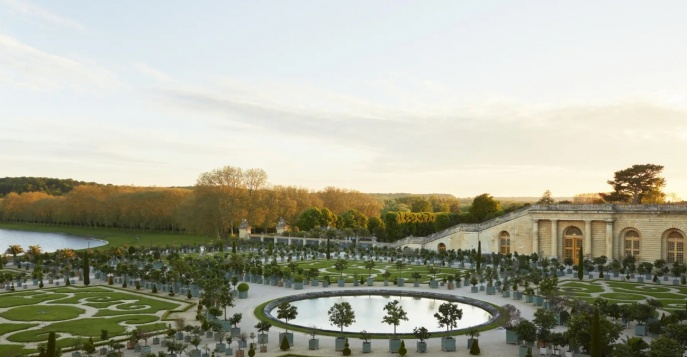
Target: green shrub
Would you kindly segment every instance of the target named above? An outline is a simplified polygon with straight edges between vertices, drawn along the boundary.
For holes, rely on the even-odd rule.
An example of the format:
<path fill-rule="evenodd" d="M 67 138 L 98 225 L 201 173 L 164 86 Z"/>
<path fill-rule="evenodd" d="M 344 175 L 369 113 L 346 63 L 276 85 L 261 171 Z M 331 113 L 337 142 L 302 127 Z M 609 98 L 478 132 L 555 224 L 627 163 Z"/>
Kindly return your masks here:
<path fill-rule="evenodd" d="M 152 293 L 154 293 L 154 294 L 158 292 L 156 285 L 157 284 L 153 284 Z"/>
<path fill-rule="evenodd" d="M 399 355 L 401 356 L 405 356 L 407 354 L 407 350 L 405 346 L 404 340 L 402 340 L 401 343 L 400 347 L 398 351 Z"/>
<path fill-rule="evenodd" d="M 345 342 L 344 349 L 342 351 L 343 356 L 350 356 L 351 354 L 351 348 L 350 350 L 348 339 L 346 339 Z"/>
<path fill-rule="evenodd" d="M 282 351 L 286 351 L 290 349 L 290 346 L 286 335 L 285 333 L 280 344 L 280 348 Z M 239 286 L 240 288 L 240 285 Z"/>
<path fill-rule="evenodd" d="M 479 346 L 478 341 L 477 339 L 474 339 L 470 350 L 470 354 L 473 355 L 478 355 L 480 354 L 480 350 Z"/>
<path fill-rule="evenodd" d="M 237 290 L 240 292 L 245 292 L 249 290 L 249 285 L 247 283 L 243 282 L 238 285 Z"/>
<path fill-rule="evenodd" d="M 298 283 L 302 283 L 304 280 L 303 276 L 299 274 L 294 277 L 294 282 Z"/>

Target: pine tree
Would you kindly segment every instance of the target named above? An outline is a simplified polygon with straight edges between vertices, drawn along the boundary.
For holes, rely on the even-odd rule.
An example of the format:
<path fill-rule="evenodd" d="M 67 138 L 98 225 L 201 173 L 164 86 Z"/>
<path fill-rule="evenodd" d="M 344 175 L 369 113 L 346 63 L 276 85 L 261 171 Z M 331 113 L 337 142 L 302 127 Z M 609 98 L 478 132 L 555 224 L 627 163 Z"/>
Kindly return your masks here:
<path fill-rule="evenodd" d="M 584 269 L 584 265 L 583 252 L 581 248 L 577 251 L 579 252 L 578 259 L 578 278 L 579 280 L 583 280 Z"/>
<path fill-rule="evenodd" d="M 88 254 L 88 250 L 87 249 L 84 253 L 83 266 L 83 282 L 85 286 L 89 286 L 90 284 L 90 267 Z"/>

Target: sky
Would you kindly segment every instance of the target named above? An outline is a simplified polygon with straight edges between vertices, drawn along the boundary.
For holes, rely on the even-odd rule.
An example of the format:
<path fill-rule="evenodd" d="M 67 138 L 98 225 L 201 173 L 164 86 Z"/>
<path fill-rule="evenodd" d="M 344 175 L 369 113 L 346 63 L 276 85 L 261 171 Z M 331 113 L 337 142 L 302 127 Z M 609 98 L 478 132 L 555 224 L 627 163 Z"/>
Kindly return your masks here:
<path fill-rule="evenodd" d="M 39 176 L 138 186 L 192 186 L 200 174 L 228 165 L 266 170 L 270 183 L 320 189 L 331 186 L 369 192 L 447 193 L 463 198 L 488 193 L 496 196 L 541 196 L 546 189 L 560 198 L 581 193 L 609 191 L 613 172 L 641 163 L 665 165 L 666 191 L 687 199 L 687 1 L 674 1 L 490 1 L 385 1 L 379 0 L 309 1 L 77 1 L 0 0 L 0 177 Z"/>

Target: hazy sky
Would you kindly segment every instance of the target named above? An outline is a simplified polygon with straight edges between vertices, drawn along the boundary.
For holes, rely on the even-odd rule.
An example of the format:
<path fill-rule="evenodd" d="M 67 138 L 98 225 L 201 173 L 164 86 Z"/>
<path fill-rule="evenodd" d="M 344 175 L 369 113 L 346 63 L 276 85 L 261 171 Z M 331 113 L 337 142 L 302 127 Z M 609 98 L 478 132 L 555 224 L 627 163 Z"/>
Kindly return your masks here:
<path fill-rule="evenodd" d="M 548 188 L 556 196 L 609 190 L 613 172 L 637 164 L 651 163 L 665 165 L 666 190 L 687 199 L 687 1 L 672 1 L 366 1 L 46 1 L 0 0 L 0 176 L 42 176 L 144 186 L 193 185 L 200 173 L 227 165 L 266 169 L 271 183 L 320 189 L 329 185 L 369 192 L 449 193 L 462 197 L 488 192 L 496 196 L 539 196 Z"/>

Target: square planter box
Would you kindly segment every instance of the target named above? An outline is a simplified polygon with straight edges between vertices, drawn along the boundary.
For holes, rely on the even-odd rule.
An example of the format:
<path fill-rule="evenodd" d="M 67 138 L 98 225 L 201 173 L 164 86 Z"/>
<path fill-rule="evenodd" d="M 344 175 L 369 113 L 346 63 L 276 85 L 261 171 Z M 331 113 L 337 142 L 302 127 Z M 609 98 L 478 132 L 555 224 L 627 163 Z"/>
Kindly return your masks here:
<path fill-rule="evenodd" d="M 322 286 L 324 287 L 328 287 L 330 285 L 329 281 L 326 281 L 326 280 L 322 282 Z"/>
<path fill-rule="evenodd" d="M 441 347 L 442 351 L 448 352 L 452 352 L 456 351 L 456 342 L 455 338 L 449 337 L 442 337 L 441 340 Z"/>
<path fill-rule="evenodd" d="M 471 288 L 471 293 L 478 293 L 478 287 L 474 286 Z"/>
<path fill-rule="evenodd" d="M 338 279 L 338 286 L 340 287 L 344 287 L 345 285 L 345 280 L 343 279 Z"/>
<path fill-rule="evenodd" d="M 247 299 L 248 297 L 248 291 L 239 291 L 239 299 Z"/>
<path fill-rule="evenodd" d="M 347 340 L 343 337 L 337 337 L 335 340 L 335 351 L 341 351 L 344 349 L 345 345 L 345 340 Z"/>
<path fill-rule="evenodd" d="M 401 339 L 397 338 L 393 338 L 389 339 L 389 352 L 394 353 L 398 353 L 398 351 L 400 348 L 401 343 Z"/>
<path fill-rule="evenodd" d="M 429 285 L 430 288 L 437 289 L 438 287 L 438 281 L 434 280 L 430 280 Z"/>
<path fill-rule="evenodd" d="M 637 278 L 637 282 L 642 283 L 644 282 L 644 277 L 638 276 Z"/>
<path fill-rule="evenodd" d="M 534 299 L 534 305 L 537 306 L 543 306 L 544 302 L 544 298 L 541 296 L 535 296 Z"/>
<path fill-rule="evenodd" d="M 311 350 L 318 350 L 319 348 L 319 339 L 310 339 L 308 343 L 308 349 Z"/>
<path fill-rule="evenodd" d="M 509 298 L 511 295 L 509 290 L 506 290 L 502 291 L 502 297 Z"/>
<path fill-rule="evenodd" d="M 292 332 L 287 332 L 285 333 L 279 333 L 279 342 L 278 342 L 280 345 L 283 338 L 285 334 L 288 342 L 289 342 L 289 346 L 293 347 L 294 345 L 293 343 L 294 341 Z"/>
<path fill-rule="evenodd" d="M 516 345 L 520 343 L 521 341 L 516 331 L 512 330 L 506 330 L 506 343 Z"/>
<path fill-rule="evenodd" d="M 404 286 L 404 282 L 405 282 L 404 278 L 397 278 L 397 286 L 401 287 Z"/>
<path fill-rule="evenodd" d="M 365 353 L 371 353 L 372 351 L 371 346 L 371 342 L 363 342 L 362 345 L 362 352 Z"/>
<path fill-rule="evenodd" d="M 217 345 L 216 343 L 215 350 L 217 352 L 225 352 L 226 348 L 226 344 L 222 343 L 218 343 Z"/>
<path fill-rule="evenodd" d="M 636 325 L 635 328 L 635 335 L 638 336 L 647 336 L 647 334 L 646 325 Z"/>
<path fill-rule="evenodd" d="M 535 298 L 531 295 L 526 295 L 525 298 L 525 302 L 528 303 L 532 303 L 534 299 Z"/>
<path fill-rule="evenodd" d="M 525 357 L 527 354 L 529 350 L 529 347 L 520 345 L 522 346 L 519 346 L 519 357 Z"/>
<path fill-rule="evenodd" d="M 425 353 L 427 350 L 427 343 L 423 341 L 424 342 L 417 341 L 416 344 L 416 352 L 423 353 Z"/>
<path fill-rule="evenodd" d="M 493 287 L 487 287 L 486 293 L 488 294 L 486 295 L 495 295 L 496 293 L 496 288 L 492 286 Z"/>
<path fill-rule="evenodd" d="M 370 278 L 370 277 L 366 279 L 367 286 L 373 286 L 374 282 L 373 278 Z"/>
<path fill-rule="evenodd" d="M 311 286 L 319 286 L 319 280 L 317 279 L 312 279 L 311 282 Z"/>
<path fill-rule="evenodd" d="M 303 282 L 295 282 L 294 285 L 294 289 L 297 290 L 302 290 L 303 288 Z"/>
<path fill-rule="evenodd" d="M 269 335 L 267 334 L 259 334 L 258 337 L 258 344 L 267 344 L 269 340 Z"/>

